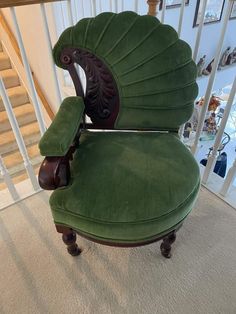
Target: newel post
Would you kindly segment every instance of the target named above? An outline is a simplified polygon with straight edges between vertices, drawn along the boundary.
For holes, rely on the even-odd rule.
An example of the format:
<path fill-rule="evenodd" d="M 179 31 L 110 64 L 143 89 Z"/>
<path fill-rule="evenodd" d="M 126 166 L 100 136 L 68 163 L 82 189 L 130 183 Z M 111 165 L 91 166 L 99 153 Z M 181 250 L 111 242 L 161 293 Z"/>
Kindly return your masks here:
<path fill-rule="evenodd" d="M 160 0 L 148 0 L 147 3 L 149 7 L 148 11 L 148 15 L 156 16 L 157 14 L 157 8 L 159 4 Z"/>

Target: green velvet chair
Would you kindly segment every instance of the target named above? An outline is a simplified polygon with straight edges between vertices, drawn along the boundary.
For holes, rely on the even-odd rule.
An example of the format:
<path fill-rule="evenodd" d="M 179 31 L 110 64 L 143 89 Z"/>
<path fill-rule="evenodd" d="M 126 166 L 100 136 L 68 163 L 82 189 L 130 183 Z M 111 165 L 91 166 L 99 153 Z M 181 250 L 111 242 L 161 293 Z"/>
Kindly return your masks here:
<path fill-rule="evenodd" d="M 54 120 L 42 138 L 39 145 L 41 153 L 45 158 L 40 168 L 39 183 L 43 189 L 55 189 L 50 198 L 50 204 L 57 231 L 63 234 L 63 239 L 70 255 L 77 255 L 81 252 L 76 243 L 76 233 L 88 239 L 102 244 L 127 247 L 143 245 L 162 239 L 161 252 L 163 256 L 170 257 L 171 245 L 175 240 L 177 231 L 192 209 L 198 193 L 200 183 L 199 168 L 189 150 L 183 145 L 178 136 L 178 128 L 191 117 L 193 104 L 198 92 L 196 81 L 196 66 L 191 57 L 191 50 L 187 43 L 179 39 L 177 33 L 172 27 L 160 23 L 157 18 L 150 16 L 140 16 L 133 12 L 116 13 L 101 13 L 96 18 L 85 18 L 63 32 L 53 50 L 53 56 L 56 64 L 61 68 L 68 70 L 73 80 L 77 96 L 65 98 Z M 76 63 L 82 67 L 86 76 L 86 92 L 84 93 L 78 73 Z M 87 116 L 92 123 L 87 123 Z"/>

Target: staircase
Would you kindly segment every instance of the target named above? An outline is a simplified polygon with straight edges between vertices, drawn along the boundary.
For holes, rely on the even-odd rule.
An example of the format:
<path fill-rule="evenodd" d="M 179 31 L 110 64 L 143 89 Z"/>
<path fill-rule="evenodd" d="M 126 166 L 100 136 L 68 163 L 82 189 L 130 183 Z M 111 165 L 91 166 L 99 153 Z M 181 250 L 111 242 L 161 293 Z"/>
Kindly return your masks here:
<path fill-rule="evenodd" d="M 39 155 L 38 144 L 40 137 L 40 133 L 33 106 L 30 100 L 26 89 L 21 83 L 18 75 L 12 66 L 9 56 L 3 50 L 1 43 L 0 44 L 0 74 L 2 78 L 15 114 L 22 135 L 28 152 L 29 157 L 36 173 L 43 158 Z M 0 154 L 15 184 L 27 178 L 23 161 L 21 154 L 20 154 L 16 140 L 10 124 L 1 97 L 0 100 Z M 0 190 L 7 188 L 1 177 L 0 180 Z"/>

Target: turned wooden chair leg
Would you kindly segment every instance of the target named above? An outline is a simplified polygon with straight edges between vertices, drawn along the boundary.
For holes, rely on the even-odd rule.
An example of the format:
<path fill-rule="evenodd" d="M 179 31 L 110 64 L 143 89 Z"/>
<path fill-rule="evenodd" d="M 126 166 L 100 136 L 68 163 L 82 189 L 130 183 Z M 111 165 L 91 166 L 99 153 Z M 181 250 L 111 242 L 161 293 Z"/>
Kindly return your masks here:
<path fill-rule="evenodd" d="M 59 233 L 62 233 L 62 238 L 63 242 L 67 245 L 67 250 L 70 255 L 75 256 L 79 255 L 81 253 L 81 249 L 78 246 L 76 242 L 76 233 L 71 228 L 58 225 L 56 225 L 56 228 Z"/>
<path fill-rule="evenodd" d="M 170 234 L 163 238 L 163 242 L 162 242 L 160 247 L 161 251 L 161 254 L 166 258 L 170 258 L 171 256 L 171 245 L 175 242 L 176 238 L 176 232 L 174 229 L 174 231 L 170 233 Z"/>

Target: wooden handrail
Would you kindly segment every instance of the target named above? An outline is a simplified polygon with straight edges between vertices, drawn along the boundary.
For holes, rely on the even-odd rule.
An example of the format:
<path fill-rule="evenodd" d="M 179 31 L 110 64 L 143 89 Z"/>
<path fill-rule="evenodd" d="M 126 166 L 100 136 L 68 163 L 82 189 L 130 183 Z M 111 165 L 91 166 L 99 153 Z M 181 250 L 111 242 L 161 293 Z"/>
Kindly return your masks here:
<path fill-rule="evenodd" d="M 33 4 L 46 3 L 51 2 L 64 1 L 62 0 L 0 0 L 0 8 L 12 7 L 16 6 L 20 6 Z"/>
<path fill-rule="evenodd" d="M 148 0 L 147 3 L 149 7 L 148 14 L 149 15 L 156 16 L 157 14 L 157 5 L 159 4 L 160 0 Z"/>
<path fill-rule="evenodd" d="M 23 63 L 19 47 L 16 39 L 15 36 L 11 30 L 3 14 L 0 9 L 0 23 L 3 28 L 8 36 L 13 48 L 22 64 L 23 66 Z M 52 121 L 55 116 L 45 96 L 37 79 L 34 74 L 33 72 L 32 74 L 36 90 L 41 102 L 45 109 L 47 113 Z"/>

